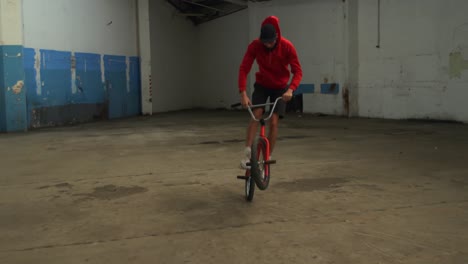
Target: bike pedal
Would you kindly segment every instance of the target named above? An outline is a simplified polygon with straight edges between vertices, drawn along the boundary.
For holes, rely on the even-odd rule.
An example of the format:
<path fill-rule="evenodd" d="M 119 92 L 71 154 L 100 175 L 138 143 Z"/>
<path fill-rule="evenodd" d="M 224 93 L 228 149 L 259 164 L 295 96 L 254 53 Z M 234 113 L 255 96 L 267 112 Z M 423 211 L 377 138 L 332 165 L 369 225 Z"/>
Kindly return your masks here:
<path fill-rule="evenodd" d="M 268 160 L 270 161 L 266 161 L 265 164 L 276 164 L 276 160 Z"/>
<path fill-rule="evenodd" d="M 249 178 L 250 177 L 244 176 L 237 176 L 238 179 L 244 179 L 245 180 Z"/>

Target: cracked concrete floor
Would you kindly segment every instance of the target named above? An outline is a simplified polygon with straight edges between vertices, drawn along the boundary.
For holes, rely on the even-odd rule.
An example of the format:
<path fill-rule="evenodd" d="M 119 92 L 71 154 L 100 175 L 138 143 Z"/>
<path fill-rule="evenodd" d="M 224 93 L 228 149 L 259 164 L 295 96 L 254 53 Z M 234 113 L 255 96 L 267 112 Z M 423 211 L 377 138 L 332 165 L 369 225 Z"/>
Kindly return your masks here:
<path fill-rule="evenodd" d="M 253 203 L 244 202 L 243 183 L 235 177 L 243 172 L 236 168 L 242 153 L 244 130 L 248 117 L 247 112 L 211 111 L 183 111 L 152 116 L 34 131 L 24 134 L 0 134 L 0 263 L 228 263 L 468 263 L 468 127 L 460 124 L 433 123 L 289 115 L 280 125 L 280 136 L 274 156 L 279 162 L 273 168 L 270 188 L 263 192 L 257 190 Z"/>

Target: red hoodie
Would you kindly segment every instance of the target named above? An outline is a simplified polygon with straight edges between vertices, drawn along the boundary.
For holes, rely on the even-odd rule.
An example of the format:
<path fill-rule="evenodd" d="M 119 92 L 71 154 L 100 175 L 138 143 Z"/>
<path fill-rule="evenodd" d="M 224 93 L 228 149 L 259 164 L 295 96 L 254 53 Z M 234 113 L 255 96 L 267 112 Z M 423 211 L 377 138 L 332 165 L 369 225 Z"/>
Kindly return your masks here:
<path fill-rule="evenodd" d="M 274 16 L 269 16 L 263 21 L 262 26 L 269 23 L 275 26 L 278 37 L 276 47 L 272 50 L 268 50 L 258 38 L 250 43 L 240 66 L 239 77 L 238 79 L 239 91 L 242 92 L 246 90 L 247 76 L 251 69 L 254 60 L 256 60 L 259 67 L 259 72 L 256 73 L 256 82 L 263 87 L 274 89 L 283 89 L 287 87 L 290 76 L 289 65 L 291 65 L 291 72 L 294 74 L 289 89 L 296 90 L 302 78 L 302 71 L 300 63 L 297 56 L 296 49 L 290 41 L 281 36 L 281 32 L 279 26 L 279 19 Z"/>

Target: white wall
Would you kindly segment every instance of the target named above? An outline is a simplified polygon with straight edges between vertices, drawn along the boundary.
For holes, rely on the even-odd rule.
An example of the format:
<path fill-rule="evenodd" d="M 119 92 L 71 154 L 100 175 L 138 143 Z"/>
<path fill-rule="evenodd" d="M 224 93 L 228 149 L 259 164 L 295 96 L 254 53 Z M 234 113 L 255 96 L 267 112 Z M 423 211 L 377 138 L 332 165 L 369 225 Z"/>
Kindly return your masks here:
<path fill-rule="evenodd" d="M 39 0 L 23 0 L 24 43 L 25 47 L 55 50 L 84 52 L 101 54 L 134 56 L 138 56 L 137 41 L 137 19 L 136 0 Z"/>
<path fill-rule="evenodd" d="M 326 79 L 330 82 L 343 82 L 345 77 L 345 46 L 343 42 L 344 33 L 343 10 L 343 5 L 341 1 L 316 0 L 277 0 L 263 3 L 249 3 L 248 10 L 202 24 L 199 31 L 200 37 L 200 82 L 204 100 L 202 104 L 212 107 L 228 107 L 231 102 L 239 100 L 237 90 L 237 80 L 240 63 L 249 43 L 259 36 L 261 23 L 267 16 L 274 15 L 279 17 L 283 36 L 292 41 L 296 48 L 303 70 L 303 78 L 302 83 L 315 84 L 316 88 L 316 94 L 305 94 L 304 99 L 305 112 L 322 112 L 332 114 L 342 114 L 343 109 L 341 93 L 337 95 L 324 95 L 319 93 L 321 84 Z M 249 76 L 248 93 L 253 92 L 253 84 L 255 80 L 255 73 L 258 69 L 255 62 Z"/>
<path fill-rule="evenodd" d="M 0 45 L 23 45 L 23 40 L 21 24 L 22 20 L 21 11 L 22 6 L 21 0 L 10 1 L 4 0 L 0 0 Z"/>
<path fill-rule="evenodd" d="M 249 34 L 248 30 L 249 23 L 247 10 L 243 10 L 233 14 L 199 25 L 197 34 L 199 34 L 198 61 L 198 83 L 199 93 L 197 98 L 199 107 L 216 108 L 221 107 L 229 107 L 231 104 L 239 102 L 238 81 L 239 66 L 249 43 Z"/>
<path fill-rule="evenodd" d="M 303 83 L 313 83 L 316 87 L 315 94 L 304 94 L 304 111 L 309 112 L 319 112 L 333 114 L 345 114 L 342 95 L 343 89 L 350 89 L 350 114 L 367 117 L 400 118 L 426 118 L 468 121 L 468 112 L 464 106 L 464 100 L 468 95 L 468 18 L 463 10 L 468 10 L 468 2 L 461 0 L 421 0 L 403 1 L 381 0 L 381 47 L 377 50 L 377 0 L 341 1 L 315 0 L 274 0 L 269 2 L 249 4 L 249 23 L 250 39 L 257 37 L 261 21 L 268 15 L 279 16 L 283 34 L 295 44 L 304 72 Z M 340 95 L 324 95 L 319 93 L 320 85 L 325 80 L 340 83 Z M 453 63 L 449 62 L 451 53 Z"/>
<path fill-rule="evenodd" d="M 325 81 L 343 83 L 345 78 L 345 55 L 343 11 L 342 1 L 314 0 L 282 0 L 265 3 L 249 3 L 249 9 L 202 24 L 194 28 L 188 21 L 175 15 L 175 8 L 166 4 L 151 4 L 160 8 L 152 8 L 152 40 L 153 66 L 159 65 L 160 70 L 153 69 L 153 97 L 162 96 L 166 99 L 153 98 L 154 107 L 163 110 L 181 109 L 180 103 L 173 103 L 177 100 L 181 100 L 180 93 L 193 97 L 181 105 L 212 108 L 227 107 L 239 100 L 237 81 L 240 63 L 249 43 L 259 35 L 261 22 L 269 15 L 277 15 L 280 19 L 280 25 L 283 35 L 295 44 L 304 73 L 302 83 L 313 83 L 316 87 L 316 94 L 306 94 L 304 98 L 305 112 L 321 112 L 331 114 L 343 114 L 343 106 L 341 92 L 337 95 L 320 95 L 320 84 Z M 258 68 L 255 63 L 249 75 L 249 92 L 253 92 L 254 75 Z M 193 39 L 197 39 L 197 50 L 192 50 Z M 176 71 L 182 73 L 176 80 L 172 79 Z M 160 86 L 171 91 L 158 91 Z M 197 55 L 194 60 L 190 53 Z M 163 106 L 173 104 L 173 108 Z M 195 101 L 195 105 L 190 104 Z"/>
<path fill-rule="evenodd" d="M 161 112 L 191 108 L 196 106 L 197 102 L 194 98 L 198 98 L 198 91 L 200 87 L 196 72 L 198 67 L 197 63 L 198 39 L 196 28 L 190 21 L 183 17 L 177 15 L 176 9 L 165 1 L 160 0 L 156 1 L 150 1 L 151 54 L 152 68 L 152 88 L 153 112 Z"/>
<path fill-rule="evenodd" d="M 468 10 L 468 2 L 461 0 L 419 0 L 403 1 L 381 0 L 381 47 L 377 49 L 377 0 L 334 1 L 328 0 L 273 0 L 265 3 L 249 3 L 248 15 L 242 12 L 203 24 L 195 31 L 185 23 L 172 17 L 174 27 L 166 30 L 170 40 L 162 41 L 170 44 L 182 35 L 187 39 L 198 39 L 198 55 L 192 68 L 185 68 L 184 80 L 193 78 L 201 92 L 199 96 L 194 96 L 197 106 L 220 107 L 229 105 L 232 98 L 236 99 L 238 68 L 247 44 L 259 34 L 260 24 L 266 16 L 275 15 L 279 17 L 283 35 L 295 44 L 304 73 L 302 84 L 314 83 L 316 87 L 315 94 L 304 94 L 304 111 L 343 115 L 347 113 L 343 101 L 343 89 L 350 89 L 350 114 L 356 116 L 390 118 L 426 118 L 468 121 L 468 112 L 464 106 L 464 101 L 468 94 L 468 18 L 463 10 Z M 320 84 L 326 80 L 340 84 L 340 91 L 338 95 L 320 94 Z M 180 45 L 172 50 L 174 54 L 190 47 Z M 250 74 L 250 93 L 254 80 L 255 65 Z M 189 54 L 176 55 L 182 61 L 188 60 Z M 195 77 L 189 76 L 193 69 L 197 69 Z M 196 36 L 190 35 L 189 31 L 196 32 Z M 187 92 L 192 90 L 181 88 Z M 161 23 L 167 23 L 168 18 Z"/>
<path fill-rule="evenodd" d="M 381 48 L 377 50 L 377 1 L 371 0 L 359 0 L 359 116 L 397 118 L 426 118 L 468 121 L 468 113 L 465 100 L 468 96 L 468 65 L 462 62 L 461 66 L 457 67 L 454 63 L 450 64 L 450 53 L 460 52 L 464 60 L 468 60 L 468 17 L 465 12 L 468 8 L 468 2 L 463 0 L 423 0 L 401 1 L 381 0 Z M 449 75 L 457 72 L 457 68 L 462 70 L 459 77 Z"/>

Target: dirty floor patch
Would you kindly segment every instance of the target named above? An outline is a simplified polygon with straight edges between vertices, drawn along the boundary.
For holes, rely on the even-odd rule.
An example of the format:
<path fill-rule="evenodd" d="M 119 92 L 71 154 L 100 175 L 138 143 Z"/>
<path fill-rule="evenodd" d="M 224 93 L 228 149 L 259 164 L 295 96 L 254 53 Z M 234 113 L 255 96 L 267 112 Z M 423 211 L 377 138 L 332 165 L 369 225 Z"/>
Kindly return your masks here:
<path fill-rule="evenodd" d="M 137 186 L 128 187 L 122 186 L 108 185 L 96 187 L 93 192 L 89 193 L 80 194 L 76 194 L 73 196 L 80 196 L 84 197 L 76 202 L 92 199 L 105 200 L 111 200 L 120 198 L 140 193 L 146 192 L 148 189 L 143 187 Z"/>
<path fill-rule="evenodd" d="M 276 183 L 275 188 L 280 188 L 284 189 L 288 191 L 299 192 L 306 192 L 320 190 L 332 189 L 336 188 L 341 187 L 341 184 L 347 183 L 347 180 L 343 178 L 317 178 L 313 179 L 300 179 L 293 181 Z"/>

